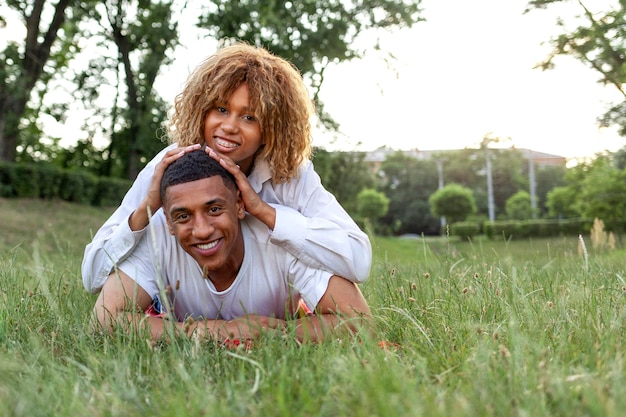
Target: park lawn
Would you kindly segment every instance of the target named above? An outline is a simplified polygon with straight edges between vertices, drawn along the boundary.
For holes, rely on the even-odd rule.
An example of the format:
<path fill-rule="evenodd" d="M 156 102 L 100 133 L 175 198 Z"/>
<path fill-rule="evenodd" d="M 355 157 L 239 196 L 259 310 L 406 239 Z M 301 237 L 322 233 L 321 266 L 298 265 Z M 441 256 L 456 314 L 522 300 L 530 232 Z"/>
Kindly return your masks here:
<path fill-rule="evenodd" d="M 626 414 L 626 382 L 624 378 L 625 293 L 624 249 L 596 251 L 585 237 L 586 257 L 576 238 L 496 242 L 478 238 L 472 243 L 437 237 L 409 239 L 373 237 L 374 262 L 369 280 L 361 286 L 376 318 L 375 336 L 344 337 L 317 344 L 300 345 L 287 335 L 267 333 L 250 349 L 227 349 L 216 344 L 172 336 L 168 343 L 151 343 L 144 334 L 118 334 L 108 338 L 91 330 L 88 317 L 95 297 L 83 291 L 79 268 L 83 247 L 112 210 L 54 202 L 0 199 L 0 416 L 126 416 L 135 415 L 174 416 L 222 415 L 277 416 L 621 416 Z"/>

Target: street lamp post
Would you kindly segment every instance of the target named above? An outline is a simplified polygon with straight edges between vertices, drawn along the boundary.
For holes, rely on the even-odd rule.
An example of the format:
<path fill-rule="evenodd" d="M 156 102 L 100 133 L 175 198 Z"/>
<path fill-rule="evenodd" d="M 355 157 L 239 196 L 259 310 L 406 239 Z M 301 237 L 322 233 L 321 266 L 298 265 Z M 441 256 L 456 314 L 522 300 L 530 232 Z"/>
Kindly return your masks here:
<path fill-rule="evenodd" d="M 436 159 L 435 161 L 437 166 L 438 174 L 438 188 L 440 191 L 443 187 L 444 189 L 443 168 L 443 160 L 441 159 Z M 446 220 L 445 216 L 440 216 L 440 222 L 441 232 L 443 236 L 445 234 Z"/>

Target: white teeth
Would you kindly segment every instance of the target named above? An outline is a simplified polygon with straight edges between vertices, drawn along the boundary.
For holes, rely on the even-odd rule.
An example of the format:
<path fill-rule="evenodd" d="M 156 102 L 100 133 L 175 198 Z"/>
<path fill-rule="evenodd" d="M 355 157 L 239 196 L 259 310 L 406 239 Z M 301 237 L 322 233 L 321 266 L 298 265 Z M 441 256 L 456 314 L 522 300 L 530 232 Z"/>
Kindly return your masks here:
<path fill-rule="evenodd" d="M 207 244 L 201 244 L 197 245 L 198 248 L 202 250 L 207 250 L 212 248 L 216 246 L 218 242 L 219 241 L 215 241 Z"/>
<path fill-rule="evenodd" d="M 218 146 L 226 148 L 235 148 L 239 146 L 238 144 L 228 141 L 217 138 L 215 138 L 215 142 Z"/>

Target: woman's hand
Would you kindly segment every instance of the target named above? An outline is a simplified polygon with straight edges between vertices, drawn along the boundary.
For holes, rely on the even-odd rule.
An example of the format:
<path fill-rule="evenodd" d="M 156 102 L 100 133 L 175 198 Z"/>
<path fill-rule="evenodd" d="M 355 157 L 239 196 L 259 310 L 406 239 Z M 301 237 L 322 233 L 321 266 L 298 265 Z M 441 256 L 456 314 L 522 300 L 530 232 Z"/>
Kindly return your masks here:
<path fill-rule="evenodd" d="M 196 144 L 185 147 L 173 149 L 167 152 L 161 161 L 157 164 L 147 193 L 137 209 L 131 215 L 129 219 L 129 223 L 131 230 L 136 231 L 145 228 L 149 222 L 149 214 L 153 215 L 162 205 L 160 190 L 161 181 L 165 170 L 170 164 L 178 159 L 186 153 L 195 150 L 200 149 L 201 145 Z"/>
<path fill-rule="evenodd" d="M 240 192 L 244 205 L 246 211 L 267 225 L 272 230 L 274 229 L 276 220 L 276 213 L 275 209 L 261 199 L 251 186 L 249 182 L 246 174 L 242 171 L 237 163 L 228 157 L 220 154 L 207 146 L 205 150 L 209 156 L 216 160 L 229 172 L 233 175 Z"/>

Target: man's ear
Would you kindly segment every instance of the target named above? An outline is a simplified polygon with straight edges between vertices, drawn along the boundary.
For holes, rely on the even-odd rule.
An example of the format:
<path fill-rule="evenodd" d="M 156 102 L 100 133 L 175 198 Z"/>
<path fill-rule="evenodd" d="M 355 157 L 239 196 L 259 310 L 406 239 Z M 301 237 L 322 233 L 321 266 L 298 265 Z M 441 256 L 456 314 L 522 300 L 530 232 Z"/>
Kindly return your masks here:
<path fill-rule="evenodd" d="M 163 209 L 163 213 L 166 219 L 168 227 L 169 232 L 171 235 L 175 235 L 175 233 L 172 222 L 170 216 L 167 212 L 167 208 L 165 205 L 161 208 Z"/>
<path fill-rule="evenodd" d="M 170 234 L 174 236 L 175 234 L 175 232 L 169 216 L 166 215 L 167 222 L 168 226 L 168 231 L 169 229 Z"/>
<path fill-rule="evenodd" d="M 237 209 L 237 216 L 240 220 L 244 218 L 245 216 L 245 207 L 241 194 L 240 190 L 237 190 L 237 199 L 236 203 Z"/>

